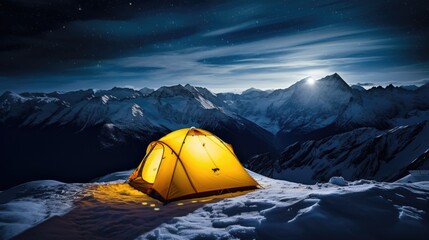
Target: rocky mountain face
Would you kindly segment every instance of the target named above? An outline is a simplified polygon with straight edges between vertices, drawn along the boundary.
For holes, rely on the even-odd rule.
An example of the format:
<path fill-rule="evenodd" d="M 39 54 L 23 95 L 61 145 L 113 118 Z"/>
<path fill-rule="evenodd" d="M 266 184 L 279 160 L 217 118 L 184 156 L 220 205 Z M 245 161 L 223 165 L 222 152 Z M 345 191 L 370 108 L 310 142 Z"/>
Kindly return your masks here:
<path fill-rule="evenodd" d="M 363 179 L 371 179 L 379 181 L 389 181 L 396 180 L 408 174 L 408 170 L 419 169 L 425 169 L 429 167 L 429 121 L 424 121 L 416 125 L 396 127 L 392 129 L 382 131 L 374 128 L 360 128 L 344 133 L 324 138 L 320 140 L 313 140 L 302 142 L 297 142 L 284 149 L 279 158 L 274 158 L 267 154 L 256 155 L 245 165 L 250 169 L 275 178 L 301 182 L 308 184 L 327 181 L 330 177 L 341 176 L 348 180 Z"/>

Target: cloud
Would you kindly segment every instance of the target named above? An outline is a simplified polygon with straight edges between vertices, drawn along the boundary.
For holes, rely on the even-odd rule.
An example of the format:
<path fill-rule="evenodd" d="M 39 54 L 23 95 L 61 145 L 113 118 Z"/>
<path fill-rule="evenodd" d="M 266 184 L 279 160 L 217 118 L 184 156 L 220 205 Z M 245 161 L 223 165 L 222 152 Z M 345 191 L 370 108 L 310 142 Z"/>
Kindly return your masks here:
<path fill-rule="evenodd" d="M 245 29 L 255 24 L 255 21 L 251 21 L 253 22 L 248 22 L 237 25 L 230 27 L 219 29 L 203 34 L 204 37 L 222 35 L 227 33 L 236 32 L 236 31 Z"/>
<path fill-rule="evenodd" d="M 374 86 L 376 84 L 372 83 L 356 83 L 356 85 L 364 87 Z"/>
<path fill-rule="evenodd" d="M 131 5 L 123 1 L 83 1 L 71 0 L 52 3 L 48 1 L 21 1 L 5 1 L 2 5 L 9 14 L 2 15 L 3 21 L 12 23 L 0 29 L 0 88 L 20 88 L 23 83 L 29 88 L 38 86 L 45 90 L 50 83 L 53 87 L 65 86 L 79 88 L 86 86 L 99 88 L 125 85 L 157 87 L 170 84 L 189 83 L 221 89 L 270 88 L 286 87 L 298 80 L 311 75 L 316 78 L 338 71 L 349 82 L 385 83 L 390 82 L 411 82 L 428 77 L 429 50 L 427 42 L 429 38 L 429 24 L 424 11 L 425 2 L 412 2 L 405 6 L 399 1 L 388 5 L 375 1 L 365 4 L 355 0 L 347 1 L 249 1 L 203 2 L 199 1 L 169 2 L 137 1 Z"/>
<path fill-rule="evenodd" d="M 229 85 L 228 81 L 233 81 L 255 79 L 255 75 L 274 83 L 282 82 L 286 79 L 290 83 L 315 72 L 319 78 L 336 70 L 332 66 L 345 67 L 357 64 L 383 62 L 383 57 L 376 52 L 393 46 L 387 45 L 383 39 L 365 37 L 365 33 L 374 30 L 364 30 L 342 29 L 342 31 L 333 31 L 329 28 L 319 28 L 291 35 L 280 36 L 231 46 L 225 46 L 213 48 L 207 47 L 190 48 L 145 56 L 135 56 L 116 59 L 109 61 L 112 69 L 118 69 L 118 73 L 130 68 L 147 67 L 155 70 L 141 73 L 143 76 L 159 79 L 164 82 L 170 79 L 179 79 L 183 81 L 192 81 L 203 78 L 207 81 L 218 81 L 223 78 L 225 86 Z M 353 56 L 359 52 L 376 53 L 359 56 Z"/>

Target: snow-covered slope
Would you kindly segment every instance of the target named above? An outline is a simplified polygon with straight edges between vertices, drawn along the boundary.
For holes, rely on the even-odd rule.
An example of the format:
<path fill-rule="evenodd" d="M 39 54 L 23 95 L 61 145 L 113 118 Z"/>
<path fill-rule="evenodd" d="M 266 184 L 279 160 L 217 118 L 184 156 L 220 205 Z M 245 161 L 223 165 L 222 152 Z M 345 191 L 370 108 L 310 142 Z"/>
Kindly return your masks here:
<path fill-rule="evenodd" d="M 238 119 L 224 111 L 220 102 L 214 94 L 203 88 L 198 88 L 188 85 L 175 85 L 177 86 L 166 87 L 162 87 L 145 98 L 139 99 L 137 101 L 146 111 L 152 122 L 161 126 L 164 126 L 170 129 L 175 129 L 192 126 L 193 125 L 208 125 L 214 127 L 222 122 Z"/>
<path fill-rule="evenodd" d="M 428 190 L 429 182 L 424 182 L 409 184 L 398 184 L 380 183 L 363 180 L 352 182 L 343 181 L 341 185 L 331 184 L 303 185 L 290 182 L 278 181 L 252 174 L 264 188 L 232 199 L 227 198 L 219 202 L 209 204 L 184 217 L 176 218 L 145 234 L 140 239 L 173 239 L 177 238 L 196 239 L 357 239 L 376 239 L 380 238 L 397 239 L 402 239 L 407 237 L 415 239 L 425 239 L 429 231 L 427 227 L 429 220 Z"/>
<path fill-rule="evenodd" d="M 84 184 L 65 184 L 57 181 L 49 180 L 41 180 L 26 183 L 16 186 L 0 193 L 0 239 L 8 239 L 54 216 L 60 216 L 65 214 L 74 206 L 74 201 L 80 198 L 80 194 L 83 188 Z"/>
<path fill-rule="evenodd" d="M 101 179 L 101 182 L 81 184 L 67 184 L 50 181 L 42 181 L 27 183 L 0 193 L 0 239 L 8 239 L 15 237 L 19 239 L 155 239 L 320 239 L 344 239 L 348 238 L 383 239 L 426 239 L 429 231 L 429 182 L 397 183 L 385 183 L 363 180 L 348 182 L 340 178 L 333 178 L 331 183 L 306 185 L 272 179 L 250 172 L 263 188 L 253 191 L 226 194 L 174 202 L 164 205 L 123 183 L 129 171 L 111 174 Z M 110 183 L 102 181 L 116 180 Z"/>
<path fill-rule="evenodd" d="M 278 159 L 265 154 L 256 156 L 246 164 L 249 168 L 262 174 L 276 178 L 307 183 L 326 181 L 333 176 L 342 176 L 349 180 L 365 178 L 381 181 L 392 181 L 404 176 L 408 170 L 429 167 L 429 160 L 427 156 L 429 152 L 429 120 L 415 125 L 396 127 L 389 130 L 383 131 L 372 128 L 361 128 L 315 141 L 298 142 L 287 147 Z"/>
<path fill-rule="evenodd" d="M 402 178 L 394 182 L 405 183 L 419 182 L 424 181 L 429 181 L 429 171 L 427 170 L 413 170 L 412 172 L 418 171 L 422 171 L 426 174 L 409 174 Z"/>

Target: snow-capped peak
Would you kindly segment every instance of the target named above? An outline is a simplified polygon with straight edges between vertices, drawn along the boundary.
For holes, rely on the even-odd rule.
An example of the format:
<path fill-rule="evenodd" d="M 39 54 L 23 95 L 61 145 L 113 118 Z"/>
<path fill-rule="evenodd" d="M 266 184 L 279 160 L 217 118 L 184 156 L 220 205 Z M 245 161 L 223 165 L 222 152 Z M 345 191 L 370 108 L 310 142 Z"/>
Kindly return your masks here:
<path fill-rule="evenodd" d="M 333 88 L 337 88 L 345 90 L 350 90 L 350 86 L 343 80 L 339 74 L 335 73 L 331 75 L 329 75 L 319 80 L 318 79 L 318 83 L 324 83 L 328 86 Z"/>

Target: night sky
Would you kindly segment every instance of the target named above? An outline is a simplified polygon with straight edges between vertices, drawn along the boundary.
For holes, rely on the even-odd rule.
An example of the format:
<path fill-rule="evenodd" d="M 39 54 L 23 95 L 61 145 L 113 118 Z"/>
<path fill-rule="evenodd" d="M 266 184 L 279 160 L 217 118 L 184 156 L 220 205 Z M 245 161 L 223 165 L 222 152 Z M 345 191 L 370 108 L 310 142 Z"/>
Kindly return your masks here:
<path fill-rule="evenodd" d="M 1 0 L 0 8 L 0 90 L 27 91 L 45 91 L 85 89 L 89 88 L 106 89 L 114 86 L 139 88 L 188 83 L 209 88 L 214 91 L 238 91 L 252 87 L 265 89 L 284 88 L 303 78 L 310 76 L 317 78 L 337 72 L 350 84 L 385 85 L 392 83 L 397 85 L 422 84 L 429 81 L 429 1 L 361 1 L 155 1 L 23 0 Z"/>

